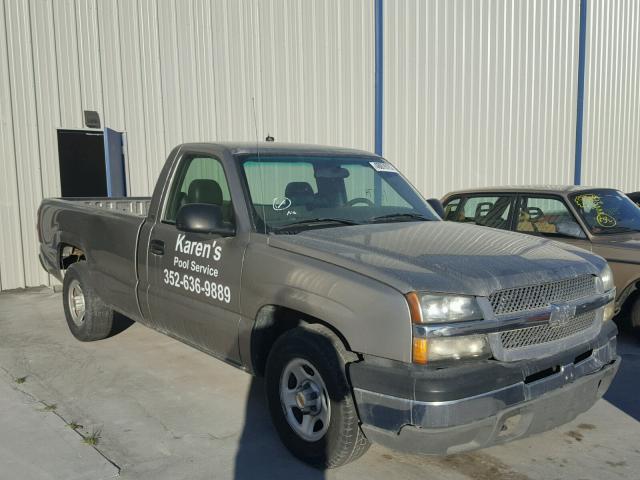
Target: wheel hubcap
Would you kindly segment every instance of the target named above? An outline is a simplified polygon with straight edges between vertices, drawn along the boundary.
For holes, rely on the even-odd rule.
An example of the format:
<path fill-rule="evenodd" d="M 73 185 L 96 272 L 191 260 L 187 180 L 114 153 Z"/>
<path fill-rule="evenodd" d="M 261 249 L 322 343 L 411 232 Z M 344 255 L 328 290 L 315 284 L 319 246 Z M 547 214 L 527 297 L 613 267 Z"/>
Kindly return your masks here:
<path fill-rule="evenodd" d="M 85 308 L 85 300 L 81 286 L 77 280 L 72 280 L 69 286 L 68 293 L 68 302 L 69 310 L 72 320 L 77 326 L 81 326 L 84 322 Z"/>
<path fill-rule="evenodd" d="M 280 398 L 285 417 L 291 428 L 301 437 L 310 442 L 317 441 L 322 438 L 328 429 L 330 418 L 330 403 L 328 393 L 324 382 L 316 368 L 304 359 L 294 359 L 288 363 L 283 371 L 280 383 Z"/>

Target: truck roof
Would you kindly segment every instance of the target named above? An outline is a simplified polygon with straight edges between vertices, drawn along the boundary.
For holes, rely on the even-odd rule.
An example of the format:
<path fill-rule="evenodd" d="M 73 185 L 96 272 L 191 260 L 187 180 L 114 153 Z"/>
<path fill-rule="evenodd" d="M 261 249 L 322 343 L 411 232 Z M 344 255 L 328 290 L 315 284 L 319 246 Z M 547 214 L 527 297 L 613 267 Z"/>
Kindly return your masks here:
<path fill-rule="evenodd" d="M 261 154 L 274 155 L 281 154 L 286 155 L 297 154 L 332 155 L 353 156 L 353 155 L 373 157 L 379 157 L 375 153 L 362 150 L 350 148 L 310 144 L 306 144 L 275 142 L 208 142 L 206 143 L 186 143 L 182 145 L 185 147 L 192 147 L 206 145 L 222 148 L 227 150 L 232 154 Z"/>
<path fill-rule="evenodd" d="M 504 193 L 519 192 L 549 193 L 566 194 L 582 191 L 597 189 L 601 190 L 604 189 L 616 190 L 611 188 L 589 186 L 577 185 L 520 185 L 518 186 L 512 185 L 507 186 L 485 187 L 459 190 L 450 192 L 445 195 L 447 197 L 460 194 L 483 193 L 506 192 Z"/>

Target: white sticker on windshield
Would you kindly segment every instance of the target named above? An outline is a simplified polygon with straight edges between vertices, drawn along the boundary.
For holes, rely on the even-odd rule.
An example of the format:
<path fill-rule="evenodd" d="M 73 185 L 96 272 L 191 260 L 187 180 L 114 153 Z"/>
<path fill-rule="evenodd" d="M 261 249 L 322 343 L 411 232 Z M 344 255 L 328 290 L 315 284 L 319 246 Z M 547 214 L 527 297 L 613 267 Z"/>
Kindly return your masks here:
<path fill-rule="evenodd" d="M 370 164 L 376 171 L 381 172 L 398 173 L 396 169 L 390 164 L 386 162 L 375 162 L 371 161 Z"/>

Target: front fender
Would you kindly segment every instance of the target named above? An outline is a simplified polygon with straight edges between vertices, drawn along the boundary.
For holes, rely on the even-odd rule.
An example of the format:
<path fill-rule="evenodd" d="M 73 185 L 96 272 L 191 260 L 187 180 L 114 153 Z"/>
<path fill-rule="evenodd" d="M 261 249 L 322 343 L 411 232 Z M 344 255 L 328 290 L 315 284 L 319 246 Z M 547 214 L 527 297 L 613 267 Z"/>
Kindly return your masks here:
<path fill-rule="evenodd" d="M 259 311 L 266 305 L 278 305 L 321 320 L 338 332 L 345 340 L 352 351 L 406 362 L 411 361 L 411 324 L 408 305 L 402 293 L 380 282 L 345 269 L 301 255 L 272 248 L 264 244 L 251 244 L 246 252 L 242 277 L 241 322 L 241 351 L 246 350 L 253 324 Z"/>

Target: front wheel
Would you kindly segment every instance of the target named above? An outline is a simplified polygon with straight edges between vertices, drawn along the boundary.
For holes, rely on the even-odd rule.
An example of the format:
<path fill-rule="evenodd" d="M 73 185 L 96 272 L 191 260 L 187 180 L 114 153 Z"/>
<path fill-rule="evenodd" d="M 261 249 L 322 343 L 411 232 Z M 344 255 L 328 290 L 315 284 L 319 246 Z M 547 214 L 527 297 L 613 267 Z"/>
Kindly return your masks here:
<path fill-rule="evenodd" d="M 360 428 L 356 409 L 346 377 L 345 368 L 347 352 L 341 342 L 325 328 L 313 325 L 293 329 L 280 337 L 275 343 L 267 361 L 266 376 L 267 399 L 273 422 L 283 443 L 299 459 L 318 468 L 333 468 L 351 462 L 364 454 L 369 447 L 369 443 Z"/>
<path fill-rule="evenodd" d="M 630 313 L 630 325 L 633 331 L 636 335 L 640 336 L 640 294 L 634 301 Z"/>

